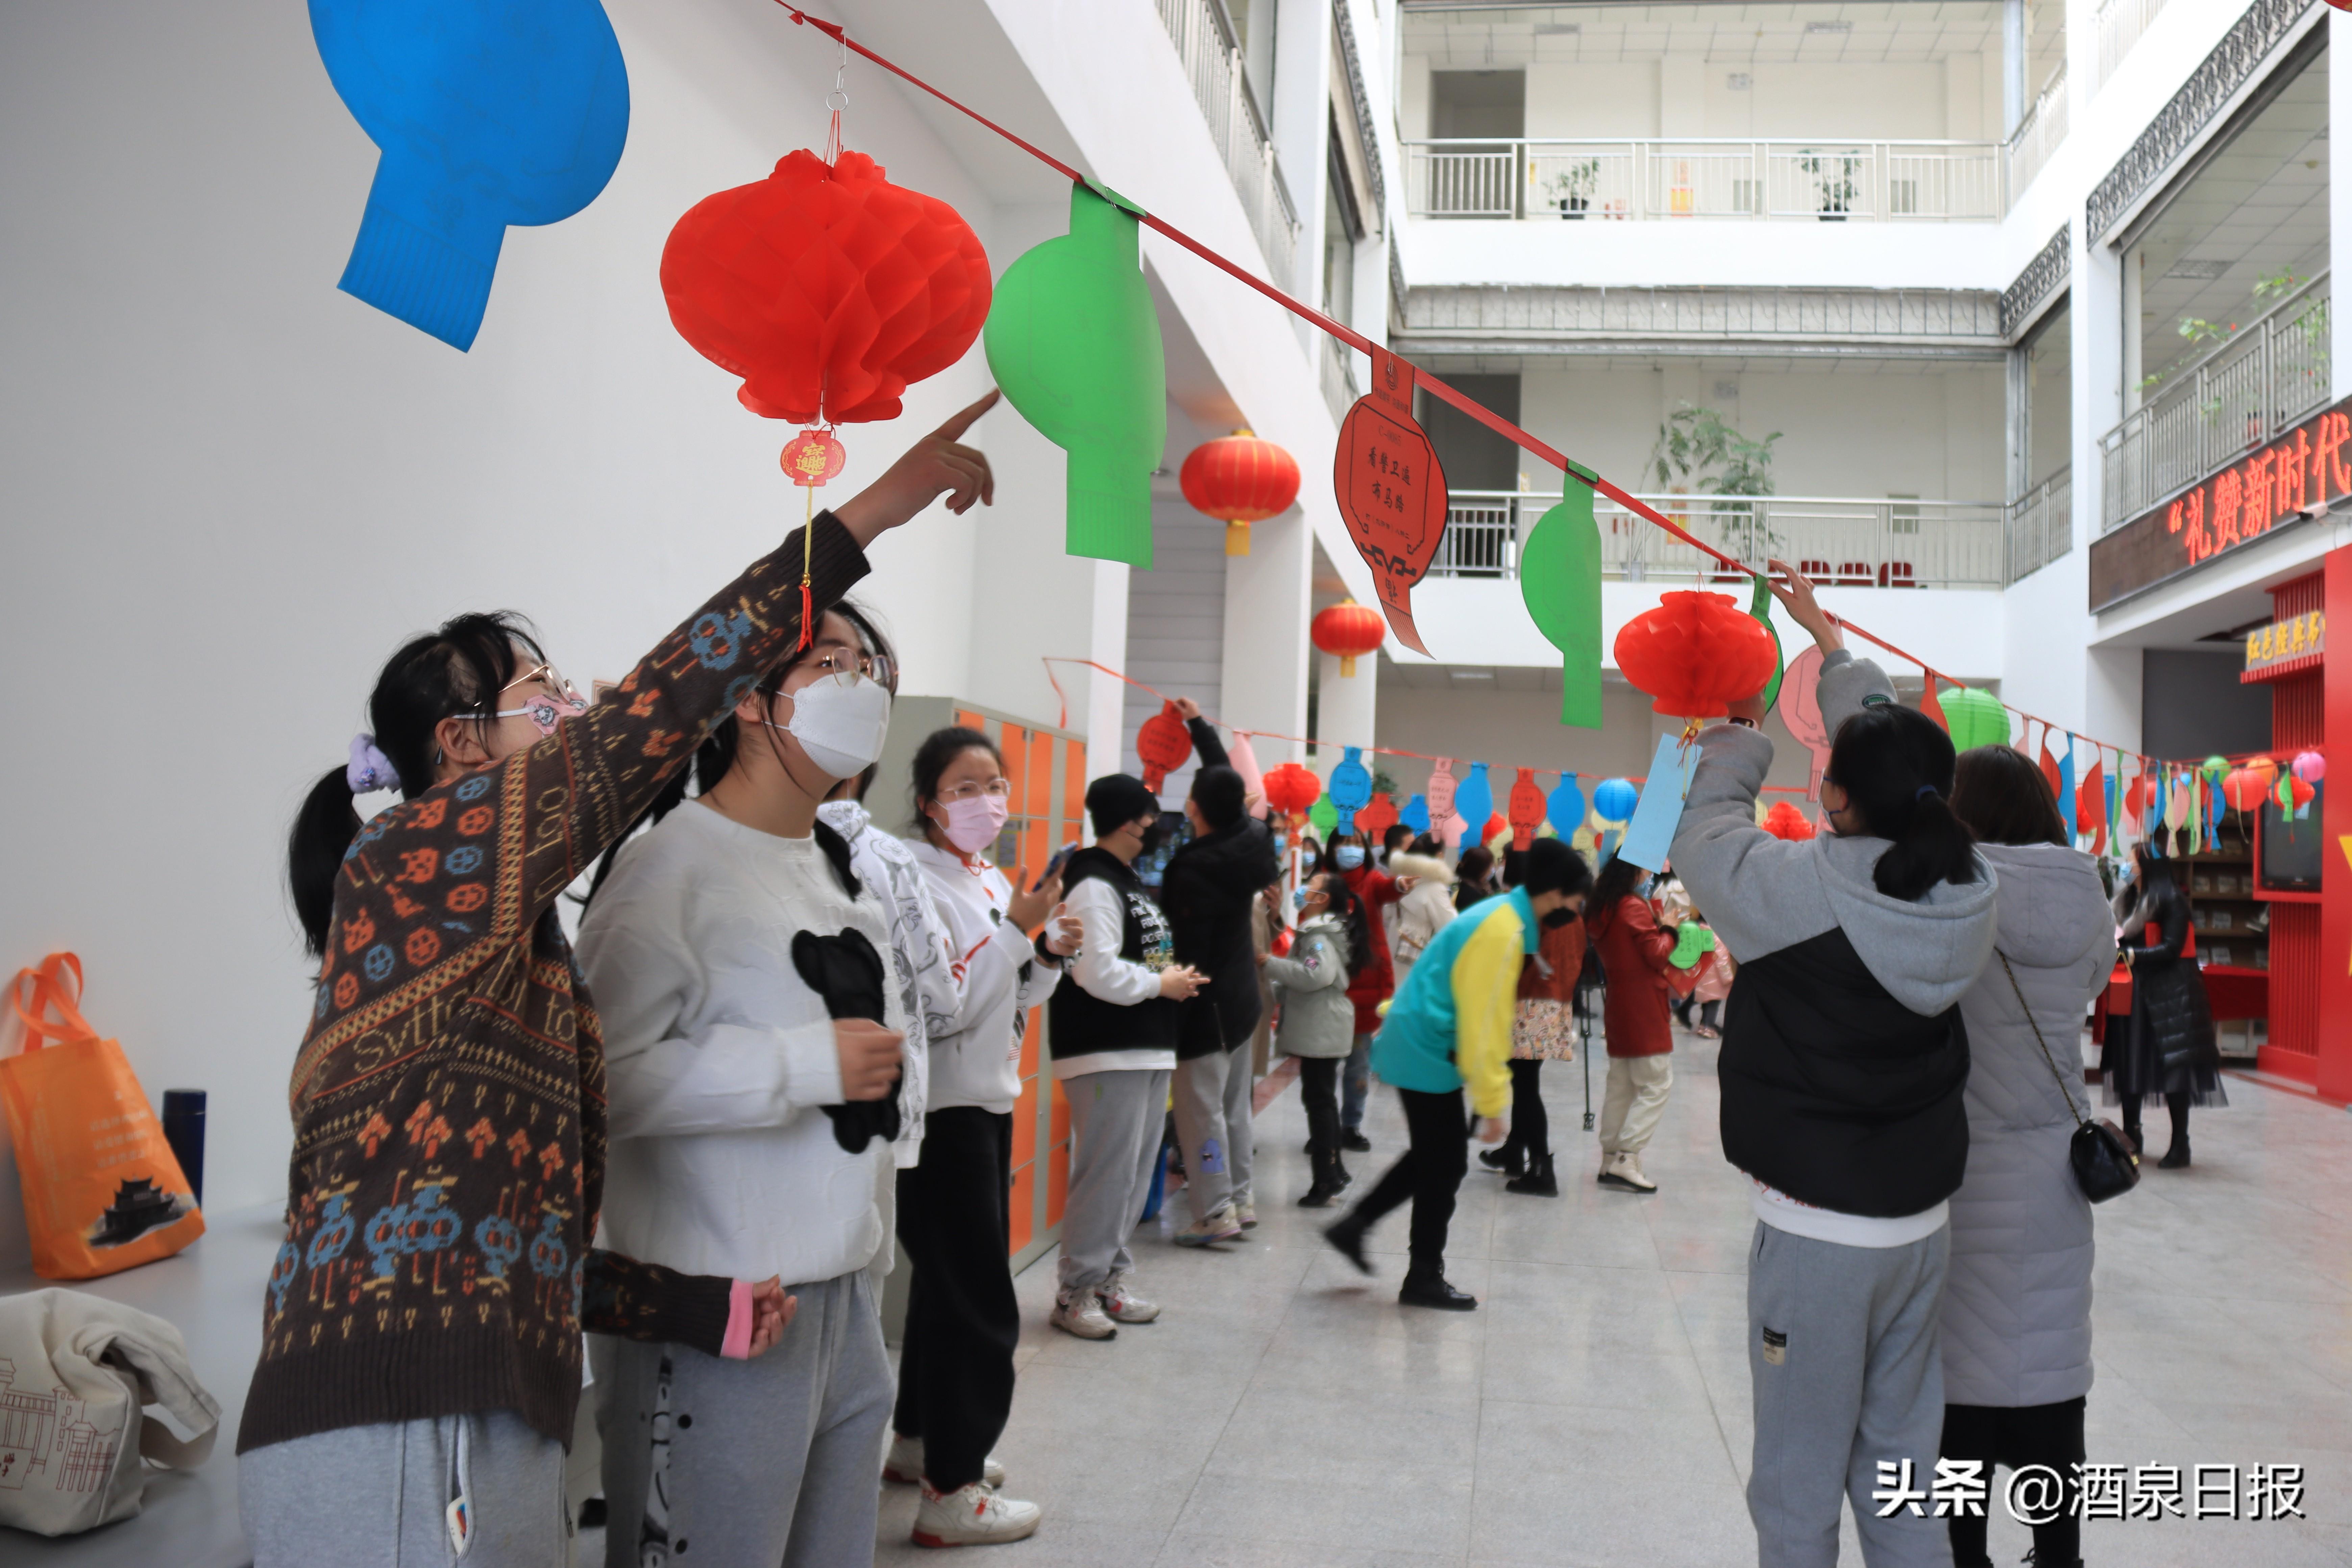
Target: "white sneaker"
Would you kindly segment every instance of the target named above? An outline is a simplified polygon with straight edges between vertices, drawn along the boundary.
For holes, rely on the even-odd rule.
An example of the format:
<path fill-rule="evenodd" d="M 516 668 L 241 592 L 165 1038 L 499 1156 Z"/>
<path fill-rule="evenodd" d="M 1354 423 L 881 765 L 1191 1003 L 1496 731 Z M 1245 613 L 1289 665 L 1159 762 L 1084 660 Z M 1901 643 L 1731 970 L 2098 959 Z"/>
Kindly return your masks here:
<path fill-rule="evenodd" d="M 1035 1503 L 1002 1498 L 985 1482 L 975 1482 L 944 1495 L 924 1485 L 911 1536 L 914 1544 L 933 1548 L 1006 1542 L 1027 1538 L 1038 1529 L 1043 1511 Z"/>
<path fill-rule="evenodd" d="M 1610 1156 L 1597 1180 L 1600 1184 L 1622 1190 L 1643 1193 L 1655 1192 L 1656 1184 L 1641 1171 L 1637 1154 L 1620 1152 Z"/>
<path fill-rule="evenodd" d="M 1117 1330 L 1094 1289 L 1073 1292 L 1066 1289 L 1058 1295 L 1049 1320 L 1051 1325 L 1083 1339 L 1104 1340 L 1115 1337 Z"/>
<path fill-rule="evenodd" d="M 1238 1221 L 1244 1229 L 1256 1228 L 1259 1220 L 1253 1202 L 1242 1201 L 1235 1205 Z"/>
<path fill-rule="evenodd" d="M 1235 1238 L 1242 1234 L 1243 1226 L 1233 1204 L 1227 1203 L 1175 1232 L 1172 1238 L 1178 1246 L 1202 1247 Z"/>
<path fill-rule="evenodd" d="M 1160 1305 L 1135 1293 L 1130 1287 L 1128 1272 L 1122 1270 L 1112 1273 L 1096 1293 L 1103 1311 L 1111 1319 L 1121 1323 L 1146 1323 L 1156 1320 L 1161 1310 Z"/>
<path fill-rule="evenodd" d="M 911 1485 L 921 1484 L 926 1461 L 924 1441 L 919 1437 L 910 1437 L 895 1433 L 881 1472 L 885 1482 Z M 991 1488 L 1003 1486 L 1006 1478 L 1006 1470 L 1000 1459 L 992 1454 L 984 1460 L 982 1479 Z"/>

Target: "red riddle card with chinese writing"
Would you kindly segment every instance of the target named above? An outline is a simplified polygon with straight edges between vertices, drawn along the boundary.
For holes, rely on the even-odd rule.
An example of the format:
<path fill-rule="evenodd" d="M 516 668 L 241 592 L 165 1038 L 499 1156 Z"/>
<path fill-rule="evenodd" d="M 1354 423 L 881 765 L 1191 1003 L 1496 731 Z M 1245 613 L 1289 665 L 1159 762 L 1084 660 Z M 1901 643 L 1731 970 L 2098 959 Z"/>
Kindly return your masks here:
<path fill-rule="evenodd" d="M 1410 605 L 1410 592 L 1433 562 L 1446 522 L 1449 491 L 1430 442 L 1412 416 L 1413 367 L 1377 346 L 1372 347 L 1372 391 L 1358 400 L 1347 415 L 1339 436 L 1335 468 L 1336 497 L 1358 550 L 1373 571 L 1381 608 L 1400 641 L 1425 656 L 1429 652 L 1416 630 Z"/>

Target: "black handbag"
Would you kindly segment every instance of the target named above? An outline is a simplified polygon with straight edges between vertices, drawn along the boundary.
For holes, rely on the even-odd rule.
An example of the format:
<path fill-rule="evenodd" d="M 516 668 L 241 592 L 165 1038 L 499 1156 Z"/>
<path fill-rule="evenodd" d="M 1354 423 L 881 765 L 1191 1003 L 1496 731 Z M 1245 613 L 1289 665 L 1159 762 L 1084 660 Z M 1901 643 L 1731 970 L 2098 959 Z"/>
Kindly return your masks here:
<path fill-rule="evenodd" d="M 2111 1120 L 2090 1120 L 2078 1109 L 2005 954 L 1996 952 L 2042 1051 L 2078 1127 L 2070 1142 L 2070 1164 L 2078 1185 L 2090 1203 L 2098 1204 L 2131 1190 L 2139 1179 L 2139 1161 L 2125 1134 Z"/>

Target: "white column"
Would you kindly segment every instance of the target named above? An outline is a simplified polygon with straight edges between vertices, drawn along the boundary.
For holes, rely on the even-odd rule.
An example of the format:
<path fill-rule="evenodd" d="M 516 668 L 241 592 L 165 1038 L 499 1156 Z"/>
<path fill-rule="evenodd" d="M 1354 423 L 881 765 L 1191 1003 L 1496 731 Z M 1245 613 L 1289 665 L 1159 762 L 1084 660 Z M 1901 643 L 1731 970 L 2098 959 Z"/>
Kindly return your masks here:
<path fill-rule="evenodd" d="M 1301 299 L 1318 300 L 1327 171 L 1326 134 L 1328 116 L 1332 24 L 1327 0 L 1282 0 L 1276 14 L 1276 84 L 1269 117 L 1273 142 L 1285 184 L 1297 208 L 1299 226 L 1295 275 L 1276 281 Z M 1308 339 L 1313 330 L 1294 317 L 1291 324 L 1309 351 L 1320 353 Z"/>
<path fill-rule="evenodd" d="M 2329 125 L 2341 121 L 2352 129 L 2352 15 L 2331 9 L 2327 20 L 2329 30 Z M 2329 146 L 2329 195 L 2331 237 L 2341 235 L 2352 241 L 2352 130 L 2348 128 L 2344 158 L 2335 156 L 2336 140 L 2331 136 Z M 2347 311 L 2331 310 L 2331 399 L 2352 396 L 2352 321 L 2346 321 Z M 2331 243 L 2331 255 L 2348 254 L 2342 246 Z"/>
<path fill-rule="evenodd" d="M 1341 676 L 1339 658 L 1318 651 L 1315 656 L 1319 668 L 1317 737 L 1318 743 L 1318 765 L 1325 771 L 1338 760 L 1340 746 L 1374 744 L 1378 666 L 1378 653 L 1357 658 L 1353 676 Z"/>
<path fill-rule="evenodd" d="M 1302 511 L 1297 506 L 1280 516 L 1251 526 L 1251 554 L 1226 558 L 1223 644 L 1223 686 L 1216 711 L 1229 726 L 1291 735 L 1306 734 L 1309 607 L 1312 571 L 1312 536 Z M 1298 757 L 1301 750 L 1289 742 L 1267 739 L 1251 742 L 1258 762 L 1266 769 Z"/>
<path fill-rule="evenodd" d="M 2026 109 L 2027 40 L 2024 0 L 2004 0 L 2002 47 L 2002 123 L 1999 138 L 2005 141 L 2017 128 Z"/>
<path fill-rule="evenodd" d="M 1087 771 L 1089 780 L 1124 768 L 1122 741 L 1124 682 L 1092 669 L 1072 671 L 1065 668 L 1061 672 L 1066 690 L 1071 687 L 1074 673 L 1085 685 L 1083 716 L 1073 714 L 1087 741 Z M 1112 669 L 1124 671 L 1126 660 L 1129 567 L 1122 563 L 1097 561 L 1087 563 L 1093 569 L 1087 657 Z M 1083 830 L 1091 842 L 1091 824 Z"/>

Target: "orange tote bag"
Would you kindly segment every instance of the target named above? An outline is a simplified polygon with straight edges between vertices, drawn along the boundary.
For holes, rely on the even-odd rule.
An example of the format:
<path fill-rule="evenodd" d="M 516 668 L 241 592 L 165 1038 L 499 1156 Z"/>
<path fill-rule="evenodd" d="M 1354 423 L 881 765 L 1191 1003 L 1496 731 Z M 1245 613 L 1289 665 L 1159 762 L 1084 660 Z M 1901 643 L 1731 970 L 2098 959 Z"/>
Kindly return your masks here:
<path fill-rule="evenodd" d="M 78 1010 L 83 980 L 78 956 L 64 952 L 16 974 L 11 1002 L 26 1028 L 23 1053 L 0 1060 L 0 1094 L 16 1149 L 35 1270 L 45 1279 L 75 1279 L 106 1275 L 176 1253 L 204 1233 L 205 1224 L 183 1172 L 119 1043 L 99 1038 Z"/>

